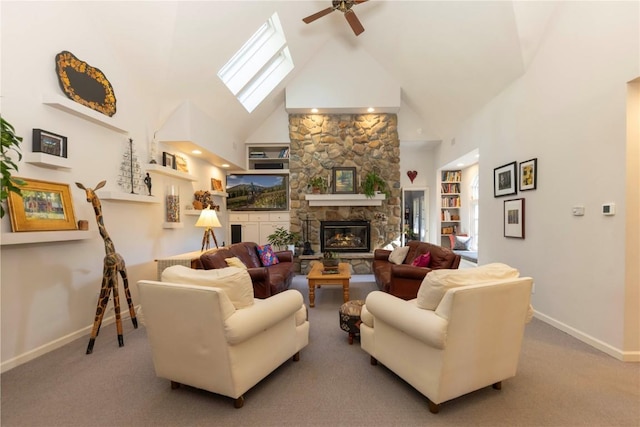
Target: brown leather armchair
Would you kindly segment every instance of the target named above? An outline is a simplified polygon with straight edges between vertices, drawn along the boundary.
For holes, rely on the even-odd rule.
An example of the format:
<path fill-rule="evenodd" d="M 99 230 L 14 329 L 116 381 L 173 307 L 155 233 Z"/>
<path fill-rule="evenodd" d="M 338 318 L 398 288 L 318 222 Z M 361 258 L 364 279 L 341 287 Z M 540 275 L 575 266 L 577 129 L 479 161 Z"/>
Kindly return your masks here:
<path fill-rule="evenodd" d="M 406 244 L 410 249 L 403 263 L 398 265 L 388 261 L 391 250 L 378 249 L 374 251 L 373 271 L 376 282 L 380 290 L 406 300 L 416 298 L 418 290 L 425 276 L 431 271 L 437 269 L 455 269 L 459 267 L 461 257 L 447 248 L 420 241 L 410 241 Z M 432 253 L 430 267 L 417 267 L 411 265 L 415 258 L 428 252 Z"/>

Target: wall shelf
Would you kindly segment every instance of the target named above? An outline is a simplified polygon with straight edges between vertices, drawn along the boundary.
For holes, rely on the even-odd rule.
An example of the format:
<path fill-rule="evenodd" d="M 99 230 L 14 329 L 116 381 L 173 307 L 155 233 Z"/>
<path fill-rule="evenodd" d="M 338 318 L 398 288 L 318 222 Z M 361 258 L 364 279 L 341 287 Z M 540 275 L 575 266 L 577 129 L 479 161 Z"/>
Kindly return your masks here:
<path fill-rule="evenodd" d="M 186 180 L 194 182 L 199 179 L 193 175 L 180 171 L 173 169 L 157 164 L 147 164 L 146 167 L 147 172 L 151 172 Z"/>
<path fill-rule="evenodd" d="M 51 242 L 64 241 L 83 240 L 92 238 L 97 235 L 95 231 L 87 230 L 67 230 L 63 231 L 53 231 L 31 232 L 21 232 L 1 233 L 1 246 L 9 245 L 26 244 Z"/>
<path fill-rule="evenodd" d="M 23 154 L 23 158 L 26 163 L 35 164 L 33 165 L 54 169 L 63 169 L 70 170 L 71 168 L 68 158 L 61 157 L 39 152 L 28 152 Z"/>
<path fill-rule="evenodd" d="M 129 132 L 123 128 L 112 118 L 73 101 L 72 100 L 61 95 L 53 94 L 45 94 L 43 97 L 43 104 L 47 105 L 60 110 L 100 125 L 115 131 L 126 135 Z"/>
<path fill-rule="evenodd" d="M 382 206 L 382 201 L 386 198 L 385 194 L 380 193 L 371 198 L 369 198 L 363 194 L 309 194 L 305 195 L 305 200 L 309 201 L 309 206 Z"/>
<path fill-rule="evenodd" d="M 160 199 L 158 197 L 154 196 L 143 195 L 112 191 L 98 191 L 98 195 L 101 200 L 109 200 L 122 201 L 144 203 L 160 203 Z"/>

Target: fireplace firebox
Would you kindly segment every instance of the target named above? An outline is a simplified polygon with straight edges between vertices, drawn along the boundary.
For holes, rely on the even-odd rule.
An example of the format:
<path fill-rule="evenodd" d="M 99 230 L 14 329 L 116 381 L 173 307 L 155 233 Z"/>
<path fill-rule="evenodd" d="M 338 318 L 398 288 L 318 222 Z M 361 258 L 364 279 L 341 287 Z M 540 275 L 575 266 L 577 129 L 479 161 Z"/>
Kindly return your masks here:
<path fill-rule="evenodd" d="M 370 222 L 363 220 L 350 220 L 348 221 L 321 221 L 320 234 L 321 252 L 329 251 L 340 252 L 370 252 Z"/>

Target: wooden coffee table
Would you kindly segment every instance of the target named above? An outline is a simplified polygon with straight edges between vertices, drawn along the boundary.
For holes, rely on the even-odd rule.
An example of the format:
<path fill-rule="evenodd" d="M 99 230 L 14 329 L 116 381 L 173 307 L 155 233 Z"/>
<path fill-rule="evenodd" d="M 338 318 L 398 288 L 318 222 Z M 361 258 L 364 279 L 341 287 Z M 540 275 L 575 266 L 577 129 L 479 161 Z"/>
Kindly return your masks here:
<path fill-rule="evenodd" d="M 313 265 L 307 276 L 309 289 L 309 299 L 310 307 L 315 307 L 315 288 L 324 285 L 342 285 L 343 289 L 343 298 L 344 302 L 349 301 L 349 283 L 351 276 L 349 263 L 339 263 L 338 269 L 338 273 L 330 274 L 323 274 L 324 268 L 323 264 L 319 262 Z"/>

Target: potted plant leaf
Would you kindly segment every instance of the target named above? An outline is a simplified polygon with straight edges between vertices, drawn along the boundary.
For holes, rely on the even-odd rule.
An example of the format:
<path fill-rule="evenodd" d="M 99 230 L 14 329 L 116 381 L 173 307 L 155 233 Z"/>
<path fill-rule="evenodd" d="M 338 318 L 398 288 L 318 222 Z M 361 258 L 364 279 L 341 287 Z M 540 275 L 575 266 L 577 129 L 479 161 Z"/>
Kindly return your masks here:
<path fill-rule="evenodd" d="M 267 237 L 268 242 L 280 250 L 289 250 L 293 252 L 295 251 L 295 244 L 301 240 L 301 235 L 297 232 L 292 232 L 288 230 L 283 227 L 277 227 L 272 234 Z"/>
<path fill-rule="evenodd" d="M 366 197 L 373 198 L 377 192 L 384 193 L 388 198 L 390 195 L 386 181 L 374 171 L 369 171 L 366 175 L 361 184 L 362 190 Z"/>
<path fill-rule="evenodd" d="M 316 176 L 309 179 L 308 188 L 310 188 L 314 194 L 318 194 L 323 193 L 327 190 L 328 186 L 328 182 L 327 182 L 326 178 L 325 178 L 321 176 Z"/>
<path fill-rule="evenodd" d="M 21 195 L 21 191 L 19 186 L 24 185 L 23 181 L 12 176 L 12 171 L 18 172 L 17 162 L 10 155 L 11 151 L 16 152 L 19 162 L 22 157 L 20 150 L 20 144 L 23 138 L 16 135 L 14 127 L 0 116 L 0 132 L 2 145 L 0 162 L 2 175 L 1 182 L 0 209 L 0 218 L 4 217 L 5 213 L 3 205 L 11 192 Z"/>

